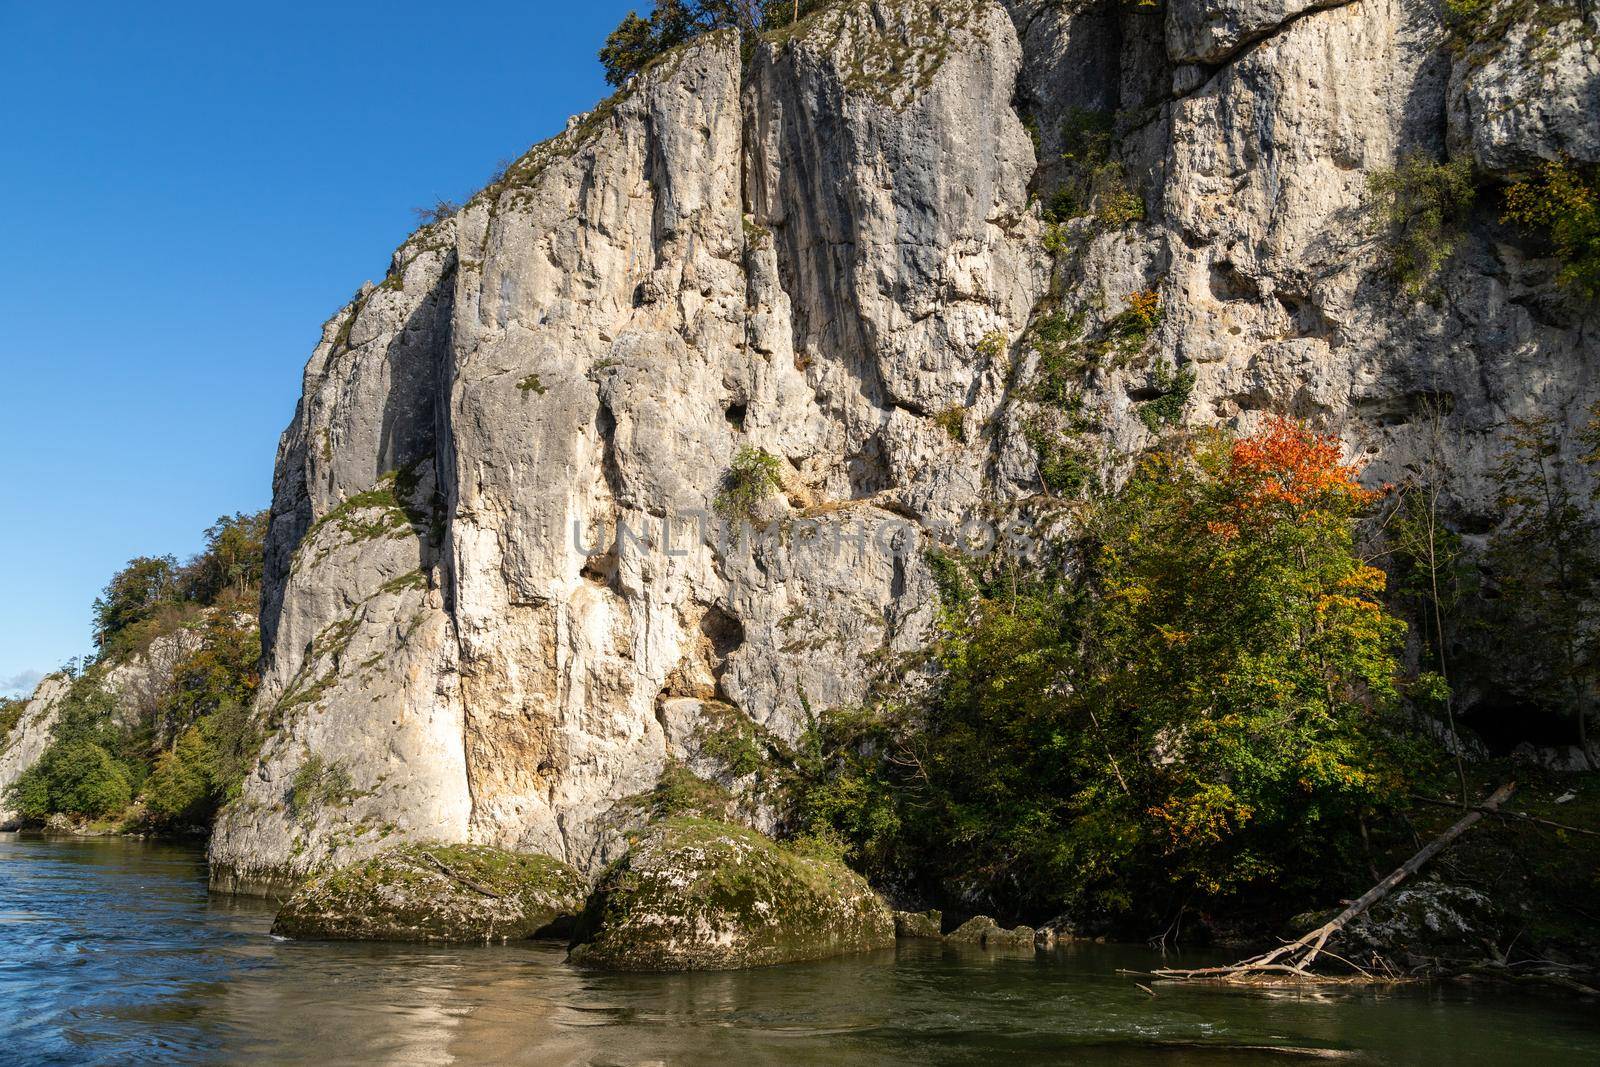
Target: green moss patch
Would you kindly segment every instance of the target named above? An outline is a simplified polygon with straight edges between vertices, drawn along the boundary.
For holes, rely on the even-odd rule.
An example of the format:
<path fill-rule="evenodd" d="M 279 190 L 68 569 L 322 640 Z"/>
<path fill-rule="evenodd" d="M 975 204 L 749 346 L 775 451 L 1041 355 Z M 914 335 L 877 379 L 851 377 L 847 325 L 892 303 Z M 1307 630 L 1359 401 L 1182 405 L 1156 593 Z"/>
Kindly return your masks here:
<path fill-rule="evenodd" d="M 835 861 L 801 855 L 749 830 L 705 819 L 677 817 L 654 825 L 603 877 L 580 921 L 571 958 L 573 963 L 626 971 L 722 970 L 807 960 L 892 946 L 895 928 L 892 913 L 861 877 Z"/>
<path fill-rule="evenodd" d="M 365 861 L 324 874 L 304 884 L 278 914 L 272 929 L 276 935 L 305 939 L 471 942 L 502 941 L 563 934 L 582 905 L 584 881 L 575 869 L 549 857 L 470 845 L 408 845 L 389 850 Z"/>

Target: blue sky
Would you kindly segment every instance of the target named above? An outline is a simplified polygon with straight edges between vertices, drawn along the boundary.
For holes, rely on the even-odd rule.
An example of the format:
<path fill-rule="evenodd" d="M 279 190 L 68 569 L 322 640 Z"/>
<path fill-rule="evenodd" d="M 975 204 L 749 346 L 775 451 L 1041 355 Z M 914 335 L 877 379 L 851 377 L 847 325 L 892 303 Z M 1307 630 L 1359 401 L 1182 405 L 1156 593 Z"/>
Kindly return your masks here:
<path fill-rule="evenodd" d="M 0 0 L 0 186 L 6 213 L 0 251 L 0 364 L 8 403 L 0 427 L 0 690 L 90 649 L 89 605 L 112 572 L 135 554 L 192 553 L 217 515 L 267 506 L 276 439 L 292 415 L 303 365 L 325 320 L 365 280 L 383 276 L 391 249 L 416 225 L 411 209 L 442 197 L 461 200 L 484 183 L 497 162 L 552 134 L 608 92 L 594 56 L 606 33 L 634 3 L 480 3 L 458 7 L 416 2 L 225 4 L 35 3 Z"/>

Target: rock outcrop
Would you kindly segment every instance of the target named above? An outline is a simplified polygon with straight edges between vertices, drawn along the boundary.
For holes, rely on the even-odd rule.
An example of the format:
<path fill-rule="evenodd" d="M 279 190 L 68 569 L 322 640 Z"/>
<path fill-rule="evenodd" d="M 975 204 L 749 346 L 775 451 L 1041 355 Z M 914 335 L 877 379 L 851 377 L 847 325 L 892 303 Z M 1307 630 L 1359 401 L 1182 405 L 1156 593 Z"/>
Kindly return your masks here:
<path fill-rule="evenodd" d="M 452 217 L 422 228 L 395 253 L 390 272 L 327 322 L 277 459 L 263 627 L 267 663 L 258 709 L 274 730 L 257 771 L 216 828 L 211 859 L 219 887 L 282 885 L 401 841 L 468 841 L 556 856 L 593 875 L 622 853 L 631 824 L 621 800 L 648 792 L 669 762 L 699 759 L 685 744 L 732 713 L 783 742 L 797 740 L 815 710 L 861 701 L 877 666 L 923 645 L 937 600 L 924 551 L 959 527 L 1045 521 L 1062 509 L 1044 474 L 1069 461 L 1109 479 L 1165 425 L 1253 425 L 1268 413 L 1289 413 L 1343 435 L 1377 482 L 1448 464 L 1451 503 L 1483 530 L 1493 512 L 1492 465 L 1508 417 L 1548 414 L 1563 430 L 1560 458 L 1575 462 L 1578 430 L 1599 393 L 1596 326 L 1557 289 L 1546 254 L 1480 206 L 1431 288 L 1413 294 L 1390 280 L 1364 205 L 1368 179 L 1410 155 L 1468 154 L 1488 180 L 1558 153 L 1592 160 L 1598 139 L 1593 34 L 1563 7 L 1537 44 L 1520 30 L 1452 52 L 1435 5 L 1418 1 L 1175 0 L 1164 7 L 1036 0 L 846 0 L 756 44 L 746 62 L 732 33 L 711 34 L 665 57 L 608 101 L 526 155 Z M 1045 323 L 1104 339 L 1135 294 L 1162 309 L 1149 335 L 1073 372 L 1073 416 L 1063 424 L 1034 399 Z M 1061 181 L 1073 117 L 1103 121 L 1124 194 L 1115 217 L 1046 222 L 1043 201 Z M 712 514 L 719 488 L 741 447 L 778 457 L 781 483 L 756 528 Z M 299 811 L 288 801 L 296 775 L 314 759 L 350 779 L 340 802 Z"/>
<path fill-rule="evenodd" d="M 991 949 L 1012 948 L 1031 948 L 1035 946 L 1036 932 L 1033 928 L 1022 925 L 1009 929 L 1001 927 L 992 917 L 981 915 L 970 919 L 946 936 L 946 940 L 956 943 L 973 945 Z"/>
<path fill-rule="evenodd" d="M 62 674 L 52 674 L 41 680 L 32 694 L 20 718 L 7 736 L 0 740 L 0 830 L 15 830 L 21 821 L 20 813 L 7 801 L 7 794 L 13 784 L 42 757 L 50 745 L 61 699 L 70 687 L 71 680 Z"/>
<path fill-rule="evenodd" d="M 892 912 L 862 878 L 838 862 L 799 855 L 752 831 L 706 820 L 679 818 L 656 824 L 603 875 L 579 921 L 570 960 L 581 965 L 628 971 L 722 970 L 801 961 L 892 946 L 896 936 Z"/>
<path fill-rule="evenodd" d="M 367 860 L 320 875 L 300 887 L 279 912 L 271 929 L 275 935 L 301 939 L 415 941 L 464 943 L 518 940 L 533 937 L 564 937 L 570 932 L 572 918 L 583 908 L 585 882 L 575 870 L 546 856 L 513 854 L 484 846 L 404 846 L 385 851 Z"/>
<path fill-rule="evenodd" d="M 64 702 L 69 699 L 75 685 L 93 686 L 111 695 L 112 714 L 124 725 L 148 716 L 172 694 L 174 667 L 201 645 L 199 631 L 185 628 L 161 635 L 142 647 L 91 667 L 78 679 L 63 673 L 51 674 L 39 682 L 11 733 L 0 739 L 0 830 L 16 829 L 21 817 L 5 799 L 8 789 L 44 756 L 54 740 L 54 731 Z M 157 738 L 164 744 L 171 738 Z"/>
<path fill-rule="evenodd" d="M 915 912 L 899 911 L 894 912 L 895 933 L 897 938 L 908 939 L 941 939 L 942 913 L 936 909 L 924 912 Z"/>

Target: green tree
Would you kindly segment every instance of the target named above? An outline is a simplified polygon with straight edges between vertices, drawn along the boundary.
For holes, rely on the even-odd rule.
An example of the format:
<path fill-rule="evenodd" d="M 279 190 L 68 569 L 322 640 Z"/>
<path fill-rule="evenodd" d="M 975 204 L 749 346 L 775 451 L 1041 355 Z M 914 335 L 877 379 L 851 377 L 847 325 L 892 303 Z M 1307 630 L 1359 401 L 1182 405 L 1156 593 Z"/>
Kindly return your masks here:
<path fill-rule="evenodd" d="M 1411 688 L 1411 698 L 1420 706 L 1442 708 L 1453 748 L 1460 802 L 1467 805 L 1469 793 L 1462 743 L 1457 729 L 1451 649 L 1463 643 L 1463 625 L 1479 590 L 1476 561 L 1468 556 L 1461 537 L 1445 523 L 1445 485 L 1449 476 L 1444 435 L 1443 412 L 1431 401 L 1426 406 L 1427 447 L 1417 476 L 1399 486 L 1388 525 L 1388 540 L 1395 553 L 1398 597 L 1411 608 L 1422 642 L 1419 676 Z"/>
<path fill-rule="evenodd" d="M 146 783 L 144 794 L 148 816 L 157 824 L 174 825 L 188 825 L 200 823 L 210 817 L 212 790 L 206 766 L 208 756 L 203 736 L 198 727 L 192 727 L 181 735 L 172 749 L 160 754 Z"/>
<path fill-rule="evenodd" d="M 132 802 L 133 790 L 126 767 L 102 747 L 86 739 L 53 744 L 35 765 L 23 774 L 12 787 L 11 797 L 24 817 L 37 821 L 57 812 L 94 818 L 118 814 Z"/>
<path fill-rule="evenodd" d="M 1505 191 L 1505 219 L 1545 231 L 1562 265 L 1559 281 L 1588 299 L 1600 298 L 1600 167 L 1580 167 L 1568 161 L 1547 161 L 1535 172 L 1512 183 Z"/>
<path fill-rule="evenodd" d="M 1278 901 L 1310 901 L 1359 868 L 1362 818 L 1399 796 L 1401 780 L 1389 723 L 1402 627 L 1379 602 L 1385 578 L 1355 552 L 1353 525 L 1374 498 L 1339 459 L 1338 443 L 1282 420 L 1247 438 L 1201 434 L 1145 456 L 1124 487 L 1096 507 L 1072 569 L 1078 580 L 1040 573 L 1030 582 L 986 584 L 943 566 L 944 634 L 935 652 L 939 678 L 930 699 L 891 705 L 872 716 L 825 716 L 818 753 L 800 765 L 798 829 L 844 834 L 855 861 L 887 879 L 908 868 L 929 872 L 927 892 L 967 903 L 1036 914 L 1064 907 L 1148 924 L 1257 893 Z"/>
<path fill-rule="evenodd" d="M 1455 250 L 1476 194 L 1470 162 L 1462 159 L 1439 164 L 1421 154 L 1408 155 L 1394 170 L 1375 172 L 1368 177 L 1368 206 L 1374 216 L 1380 239 L 1386 247 L 1389 276 L 1413 293 L 1423 289 Z"/>
<path fill-rule="evenodd" d="M 226 702 L 247 704 L 259 684 L 260 633 L 254 623 L 231 614 L 217 613 L 207 619 L 200 631 L 201 637 L 198 647 L 174 666 L 172 672 L 172 692 L 161 712 L 162 720 L 157 736 L 170 738 Z"/>
<path fill-rule="evenodd" d="M 184 598 L 206 605 L 217 603 L 226 593 L 240 600 L 259 587 L 263 575 L 264 559 L 264 543 L 269 523 L 269 512 L 261 511 L 251 514 L 240 512 L 230 516 L 221 516 L 205 533 L 205 547 L 182 569 L 180 587 Z"/>
<path fill-rule="evenodd" d="M 821 0 L 655 0 L 650 18 L 643 18 L 631 10 L 608 37 L 599 55 L 608 84 L 620 86 L 666 52 L 698 36 L 719 29 L 731 28 L 748 35 L 786 25 L 821 6 Z"/>
<path fill-rule="evenodd" d="M 103 652 L 112 650 L 119 636 L 132 626 L 153 617 L 163 606 L 175 602 L 179 597 L 176 562 L 171 555 L 159 557 L 136 557 L 113 577 L 93 606 L 93 632 L 96 646 Z"/>

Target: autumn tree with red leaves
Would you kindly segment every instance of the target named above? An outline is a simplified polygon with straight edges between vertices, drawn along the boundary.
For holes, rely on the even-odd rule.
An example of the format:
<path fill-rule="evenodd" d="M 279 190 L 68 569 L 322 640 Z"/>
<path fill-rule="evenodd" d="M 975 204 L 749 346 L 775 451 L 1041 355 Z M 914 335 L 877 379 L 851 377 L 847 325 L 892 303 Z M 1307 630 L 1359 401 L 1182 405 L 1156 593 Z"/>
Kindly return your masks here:
<path fill-rule="evenodd" d="M 945 633 L 937 654 L 941 680 L 935 698 L 834 722 L 833 761 L 801 818 L 811 829 L 844 835 L 864 866 L 930 872 L 929 896 L 959 897 L 1013 915 L 1063 909 L 1150 925 L 1264 894 L 1276 902 L 1316 900 L 1365 867 L 1360 822 L 1399 796 L 1396 731 L 1387 730 L 1403 628 L 1380 604 L 1385 576 L 1357 556 L 1353 525 L 1377 495 L 1342 456 L 1339 440 L 1278 418 L 1246 437 L 1202 432 L 1145 456 L 1122 489 L 1097 505 L 1074 578 L 1058 573 L 1018 587 L 1007 579 L 987 589 L 974 570 L 943 560 Z"/>

